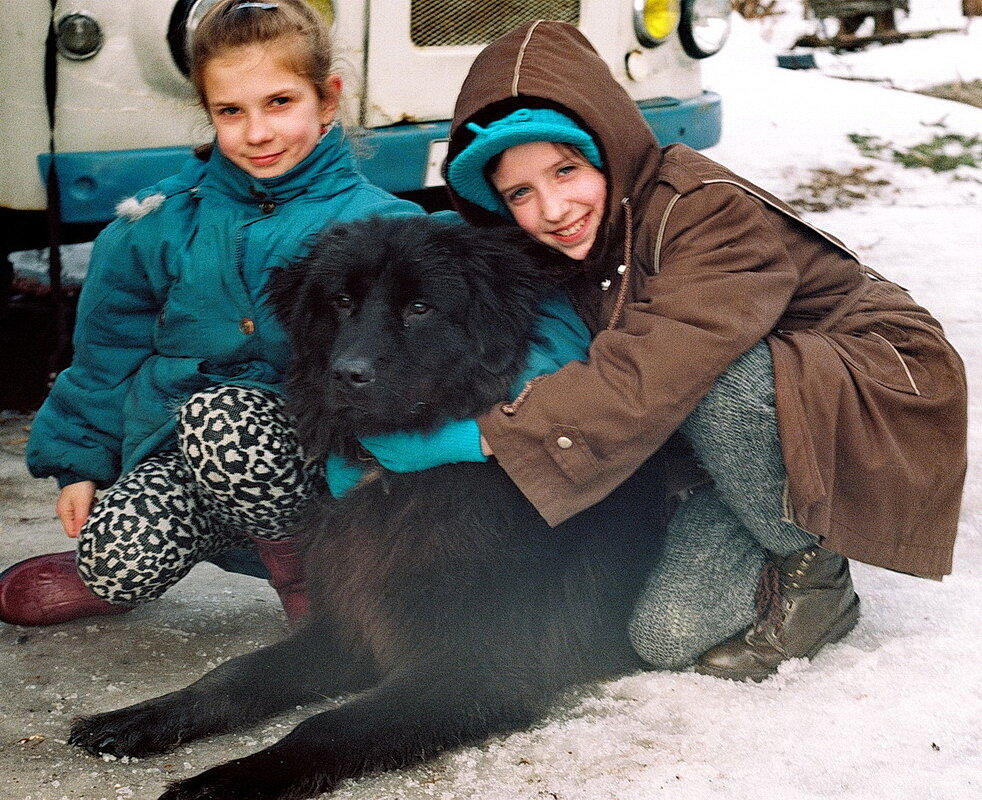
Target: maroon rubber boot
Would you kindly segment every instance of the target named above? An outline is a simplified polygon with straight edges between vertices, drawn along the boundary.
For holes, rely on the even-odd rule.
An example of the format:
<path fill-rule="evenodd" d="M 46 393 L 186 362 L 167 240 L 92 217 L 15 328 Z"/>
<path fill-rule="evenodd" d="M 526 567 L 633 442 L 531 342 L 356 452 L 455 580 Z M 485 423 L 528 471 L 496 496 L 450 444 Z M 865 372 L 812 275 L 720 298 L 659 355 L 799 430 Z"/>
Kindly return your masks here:
<path fill-rule="evenodd" d="M 109 603 L 95 596 L 79 576 L 76 565 L 76 552 L 72 551 L 36 556 L 13 565 L 0 574 L 0 620 L 9 624 L 29 626 L 46 626 L 89 617 L 121 614 L 132 609 L 134 605 Z"/>
<path fill-rule="evenodd" d="M 269 583 L 277 592 L 290 623 L 295 625 L 309 613 L 309 605 L 301 551 L 295 540 L 291 538 L 275 541 L 269 541 L 251 537 L 255 543 L 258 555 L 270 574 Z"/>

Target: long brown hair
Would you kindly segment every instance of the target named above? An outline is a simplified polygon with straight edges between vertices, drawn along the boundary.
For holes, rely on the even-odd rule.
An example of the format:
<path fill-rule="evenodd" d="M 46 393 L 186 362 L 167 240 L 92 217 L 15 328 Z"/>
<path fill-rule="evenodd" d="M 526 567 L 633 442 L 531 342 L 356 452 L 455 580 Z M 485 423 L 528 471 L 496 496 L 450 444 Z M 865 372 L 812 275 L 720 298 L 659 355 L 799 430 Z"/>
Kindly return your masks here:
<path fill-rule="evenodd" d="M 332 46 L 328 26 L 321 16 L 303 0 L 277 0 L 267 3 L 252 3 L 241 0 L 220 0 L 202 18 L 192 37 L 190 49 L 190 77 L 203 106 L 208 107 L 204 84 L 204 68 L 212 59 L 238 47 L 276 42 L 284 58 L 299 75 L 311 80 L 321 100 L 326 99 L 325 93 L 329 91 L 327 80 L 331 74 L 332 60 Z"/>

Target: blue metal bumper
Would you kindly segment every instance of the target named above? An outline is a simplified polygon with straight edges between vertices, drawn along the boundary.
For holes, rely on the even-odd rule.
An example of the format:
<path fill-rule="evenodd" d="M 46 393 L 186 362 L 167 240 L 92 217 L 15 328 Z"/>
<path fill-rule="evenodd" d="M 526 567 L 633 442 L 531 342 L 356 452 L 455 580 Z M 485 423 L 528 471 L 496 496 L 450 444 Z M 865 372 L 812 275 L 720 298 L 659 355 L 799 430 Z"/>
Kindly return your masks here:
<path fill-rule="evenodd" d="M 93 223 L 109 221 L 114 216 L 116 204 L 141 189 L 177 172 L 192 151 L 187 147 L 60 153 L 55 156 L 61 195 L 61 215 L 64 222 Z M 352 140 L 363 171 L 372 182 L 392 192 L 406 192 L 423 188 L 430 143 L 448 137 L 449 122 L 400 125 L 352 132 Z M 720 95 L 705 91 L 700 97 L 683 101 L 672 98 L 659 98 L 639 103 L 639 108 L 662 144 L 682 142 L 698 149 L 710 147 L 719 141 L 722 125 L 722 107 Z M 42 153 L 38 158 L 42 181 L 46 180 L 51 155 Z"/>

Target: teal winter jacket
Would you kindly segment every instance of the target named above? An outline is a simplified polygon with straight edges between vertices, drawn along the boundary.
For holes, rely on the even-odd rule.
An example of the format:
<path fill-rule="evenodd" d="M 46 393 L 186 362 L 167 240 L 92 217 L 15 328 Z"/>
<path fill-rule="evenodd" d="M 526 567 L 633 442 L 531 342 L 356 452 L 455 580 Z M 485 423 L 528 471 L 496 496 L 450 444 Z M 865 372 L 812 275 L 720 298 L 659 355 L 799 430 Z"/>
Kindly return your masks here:
<path fill-rule="evenodd" d="M 26 453 L 29 470 L 37 477 L 55 476 L 60 486 L 86 479 L 105 487 L 150 454 L 174 448 L 177 411 L 190 394 L 217 384 L 233 383 L 278 389 L 288 360 L 288 342 L 263 295 L 270 271 L 305 253 L 315 232 L 330 223 L 377 215 L 425 213 L 419 207 L 374 187 L 358 172 L 342 129 L 332 129 L 305 160 L 282 176 L 269 179 L 255 179 L 232 164 L 215 147 L 207 163 L 193 157 L 178 175 L 168 178 L 121 205 L 121 215 L 97 237 L 78 309 L 72 365 L 60 374 L 34 422 Z"/>

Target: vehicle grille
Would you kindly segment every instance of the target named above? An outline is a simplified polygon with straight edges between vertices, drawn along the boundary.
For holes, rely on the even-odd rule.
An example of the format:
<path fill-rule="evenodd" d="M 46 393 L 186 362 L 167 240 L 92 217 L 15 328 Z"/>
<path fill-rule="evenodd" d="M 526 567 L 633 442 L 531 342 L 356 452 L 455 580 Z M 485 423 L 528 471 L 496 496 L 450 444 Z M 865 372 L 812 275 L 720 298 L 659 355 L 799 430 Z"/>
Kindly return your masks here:
<path fill-rule="evenodd" d="M 535 19 L 553 19 L 579 24 L 580 0 L 455 0 L 411 0 L 411 39 L 416 46 L 423 47 L 472 45 L 489 43 L 524 22 Z"/>

